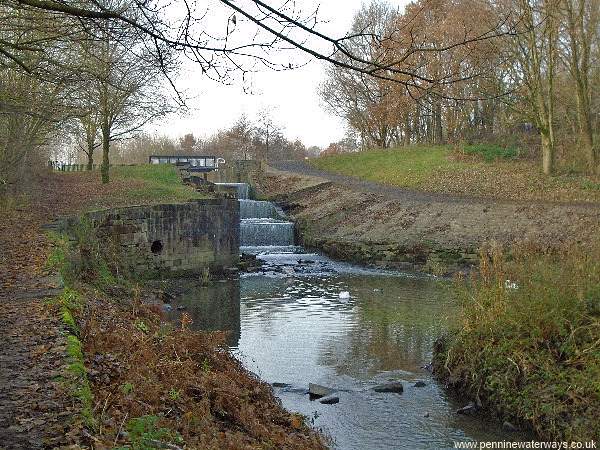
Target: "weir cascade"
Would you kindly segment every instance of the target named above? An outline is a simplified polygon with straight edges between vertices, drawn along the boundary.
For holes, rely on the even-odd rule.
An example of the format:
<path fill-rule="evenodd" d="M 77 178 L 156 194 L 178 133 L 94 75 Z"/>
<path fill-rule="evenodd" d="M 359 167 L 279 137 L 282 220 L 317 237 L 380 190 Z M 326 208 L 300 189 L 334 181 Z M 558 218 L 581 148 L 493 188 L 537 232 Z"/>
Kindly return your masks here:
<path fill-rule="evenodd" d="M 240 209 L 240 247 L 246 247 L 269 246 L 294 246 L 294 224 L 284 219 L 283 213 L 278 210 L 273 203 L 266 201 L 248 200 L 249 192 L 249 186 L 245 183 L 216 183 L 225 187 L 236 187 Z"/>
<path fill-rule="evenodd" d="M 218 183 L 214 183 L 217 187 L 232 188 L 236 188 L 236 195 L 238 199 L 249 199 L 249 191 L 250 191 L 248 183 Z"/>

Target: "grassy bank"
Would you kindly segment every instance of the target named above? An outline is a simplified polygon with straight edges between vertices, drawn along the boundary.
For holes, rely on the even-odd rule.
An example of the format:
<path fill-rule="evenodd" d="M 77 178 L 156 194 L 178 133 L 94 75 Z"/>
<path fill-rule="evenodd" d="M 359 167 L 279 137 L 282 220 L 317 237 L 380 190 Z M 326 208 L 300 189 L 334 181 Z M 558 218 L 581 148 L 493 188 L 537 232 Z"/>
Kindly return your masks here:
<path fill-rule="evenodd" d="M 325 170 L 407 188 L 429 191 L 522 200 L 522 199 L 556 201 L 600 201 L 600 178 L 565 174 L 549 177 L 542 175 L 538 162 L 520 159 L 518 148 L 504 148 L 492 145 L 474 145 L 455 150 L 447 146 L 428 147 L 424 146 L 404 147 L 385 150 L 373 150 L 355 153 L 328 156 L 317 158 L 310 162 L 316 167 Z"/>
<path fill-rule="evenodd" d="M 123 166 L 111 167 L 111 182 L 108 186 L 100 185 L 99 189 L 106 189 L 106 192 L 102 193 L 90 207 L 103 206 L 110 206 L 138 204 L 146 204 L 180 202 L 195 198 L 202 198 L 206 196 L 195 191 L 192 187 L 183 185 L 178 175 L 177 170 L 174 165 L 149 165 Z M 75 180 L 83 184 L 93 183 L 99 185 L 99 174 L 95 172 L 75 172 L 60 174 L 65 177 L 75 177 Z"/>
<path fill-rule="evenodd" d="M 573 246 L 555 251 L 541 251 L 522 244 L 513 248 L 509 259 L 497 247 L 481 257 L 481 275 L 468 283 L 462 282 L 463 311 L 460 326 L 438 343 L 434 360 L 436 372 L 452 386 L 482 403 L 485 408 L 503 418 L 532 428 L 544 438 L 558 440 L 600 439 L 600 290 L 600 245 L 590 248 Z"/>
<path fill-rule="evenodd" d="M 191 198 L 204 198 L 191 187 L 182 184 L 178 175 L 177 170 L 174 165 L 148 165 L 126 166 L 116 167 L 112 169 L 112 176 L 114 181 L 121 181 L 134 180 L 141 184 L 140 186 L 126 193 L 127 198 L 132 201 L 151 202 L 168 202 L 185 201 Z"/>

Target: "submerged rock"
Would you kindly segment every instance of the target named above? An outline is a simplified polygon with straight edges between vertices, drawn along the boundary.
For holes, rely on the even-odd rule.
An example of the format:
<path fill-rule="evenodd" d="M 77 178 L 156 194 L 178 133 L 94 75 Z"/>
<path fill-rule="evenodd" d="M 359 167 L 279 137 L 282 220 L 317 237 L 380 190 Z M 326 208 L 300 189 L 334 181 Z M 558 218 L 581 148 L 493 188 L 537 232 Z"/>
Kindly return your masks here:
<path fill-rule="evenodd" d="M 309 394 L 314 397 L 318 398 L 327 396 L 332 394 L 336 391 L 334 389 L 320 385 L 312 383 L 309 383 Z"/>
<path fill-rule="evenodd" d="M 273 387 L 282 388 L 289 387 L 290 385 L 286 383 L 277 382 L 273 382 L 272 385 Z"/>
<path fill-rule="evenodd" d="M 335 404 L 339 403 L 339 397 L 335 395 L 327 395 L 329 396 L 325 396 L 319 399 L 319 402 L 323 404 Z"/>
<path fill-rule="evenodd" d="M 426 383 L 422 381 L 418 380 L 420 381 L 417 381 L 414 385 L 414 387 L 425 387 L 426 385 Z"/>
<path fill-rule="evenodd" d="M 456 413 L 459 414 L 470 415 L 476 413 L 478 409 L 476 404 L 473 402 L 469 402 L 467 405 L 457 410 Z"/>
<path fill-rule="evenodd" d="M 430 363 L 429 363 L 422 366 L 421 365 L 421 369 L 423 369 L 427 371 L 428 372 L 432 373 L 433 371 L 433 365 Z"/>
<path fill-rule="evenodd" d="M 401 394 L 402 392 L 403 394 L 403 384 L 400 382 L 390 382 L 392 383 L 388 383 L 375 386 L 373 389 L 375 392 L 384 393 L 388 393 L 388 392 Z"/>

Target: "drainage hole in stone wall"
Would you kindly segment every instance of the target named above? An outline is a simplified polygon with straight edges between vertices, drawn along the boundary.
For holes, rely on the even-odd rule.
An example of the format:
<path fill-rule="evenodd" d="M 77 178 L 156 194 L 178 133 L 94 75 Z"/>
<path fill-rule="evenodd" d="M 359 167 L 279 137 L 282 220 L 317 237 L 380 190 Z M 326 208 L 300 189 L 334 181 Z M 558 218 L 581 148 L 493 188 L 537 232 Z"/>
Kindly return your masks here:
<path fill-rule="evenodd" d="M 154 241 L 153 241 L 150 248 L 152 253 L 155 254 L 159 254 L 161 253 L 163 249 L 163 245 L 161 241 L 160 240 L 156 240 Z"/>

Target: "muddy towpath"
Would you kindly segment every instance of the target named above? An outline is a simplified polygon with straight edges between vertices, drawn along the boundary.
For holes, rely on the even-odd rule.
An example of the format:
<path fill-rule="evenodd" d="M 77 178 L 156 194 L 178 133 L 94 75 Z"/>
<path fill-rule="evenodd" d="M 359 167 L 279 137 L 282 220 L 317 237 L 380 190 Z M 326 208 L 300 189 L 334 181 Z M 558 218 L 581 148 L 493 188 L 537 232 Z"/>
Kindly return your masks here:
<path fill-rule="evenodd" d="M 528 241 L 544 247 L 571 241 L 588 241 L 595 238 L 600 220 L 600 205 L 591 203 L 560 203 L 505 200 L 416 191 L 377 183 L 315 169 L 303 161 L 284 161 L 272 164 L 266 171 L 259 187 L 261 194 L 279 203 L 297 223 L 301 240 L 304 245 L 317 248 L 334 257 L 355 262 L 409 270 L 421 270 L 442 275 L 466 268 L 477 261 L 477 254 L 483 244 L 491 242 L 508 243 L 516 241 Z"/>
<path fill-rule="evenodd" d="M 60 280 L 47 269 L 46 262 L 52 247 L 44 226 L 60 216 L 81 211 L 93 199 L 113 195 L 126 187 L 120 183 L 99 187 L 97 180 L 88 174 L 64 176 L 46 174 L 33 180 L 26 189 L 21 189 L 5 198 L 0 219 L 0 341 L 0 449 L 22 449 L 55 448 L 75 442 L 76 438 L 68 435 L 74 431 L 73 419 L 78 407 L 62 381 L 67 377 L 66 340 L 57 308 L 48 301 L 63 291 Z"/>

